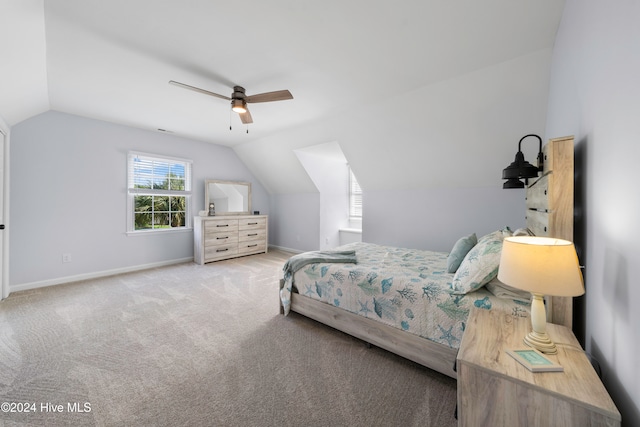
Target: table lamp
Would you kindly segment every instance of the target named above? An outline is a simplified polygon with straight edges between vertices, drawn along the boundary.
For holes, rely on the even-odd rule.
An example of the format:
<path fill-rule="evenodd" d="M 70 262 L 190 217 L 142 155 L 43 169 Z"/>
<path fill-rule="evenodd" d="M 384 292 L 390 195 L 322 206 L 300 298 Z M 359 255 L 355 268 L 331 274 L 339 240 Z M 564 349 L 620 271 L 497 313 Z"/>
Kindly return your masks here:
<path fill-rule="evenodd" d="M 546 332 L 546 313 L 543 299 L 544 295 L 570 297 L 584 294 L 584 288 L 583 279 L 574 245 L 571 241 L 546 237 L 521 236 L 504 238 L 498 275 L 500 281 L 512 287 L 531 292 L 532 296 L 531 313 L 532 331 L 524 339 L 525 344 L 547 354 L 553 354 L 558 353 L 556 347 Z"/>

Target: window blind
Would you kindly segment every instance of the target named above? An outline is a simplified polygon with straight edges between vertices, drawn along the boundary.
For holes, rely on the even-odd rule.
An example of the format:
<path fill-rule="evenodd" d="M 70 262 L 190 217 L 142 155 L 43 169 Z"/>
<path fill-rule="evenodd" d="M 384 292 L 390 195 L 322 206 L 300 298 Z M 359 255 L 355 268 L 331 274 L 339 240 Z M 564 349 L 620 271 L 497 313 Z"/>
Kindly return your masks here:
<path fill-rule="evenodd" d="M 358 182 L 356 178 L 351 169 L 349 169 L 350 182 L 349 186 L 350 190 L 349 209 L 349 216 L 352 218 L 362 218 L 362 191 Z"/>

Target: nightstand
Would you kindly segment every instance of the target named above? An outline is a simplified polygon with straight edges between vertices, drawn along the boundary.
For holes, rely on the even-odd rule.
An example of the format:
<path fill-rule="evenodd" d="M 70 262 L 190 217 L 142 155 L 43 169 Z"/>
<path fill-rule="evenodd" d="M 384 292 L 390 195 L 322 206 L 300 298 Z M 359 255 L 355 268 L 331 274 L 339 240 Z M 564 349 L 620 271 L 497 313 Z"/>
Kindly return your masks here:
<path fill-rule="evenodd" d="M 574 335 L 567 327 L 547 323 L 547 332 L 558 348 L 558 354 L 545 357 L 563 366 L 564 372 L 531 372 L 508 354 L 504 350 L 525 347 L 522 340 L 531 327 L 529 318 L 516 317 L 504 312 L 479 309 L 473 309 L 470 313 L 457 358 L 457 393 L 459 426 L 620 426 L 621 416 Z"/>

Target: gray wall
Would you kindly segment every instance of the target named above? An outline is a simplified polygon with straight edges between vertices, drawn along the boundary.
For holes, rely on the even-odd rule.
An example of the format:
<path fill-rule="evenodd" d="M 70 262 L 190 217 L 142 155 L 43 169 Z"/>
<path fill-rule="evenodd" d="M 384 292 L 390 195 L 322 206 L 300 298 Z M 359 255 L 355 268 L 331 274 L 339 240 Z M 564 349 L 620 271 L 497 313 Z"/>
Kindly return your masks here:
<path fill-rule="evenodd" d="M 281 248 L 298 252 L 315 250 L 319 250 L 320 220 L 320 195 L 318 191 L 314 193 L 272 195 L 270 199 L 269 241 Z"/>
<path fill-rule="evenodd" d="M 69 279 L 193 258 L 193 236 L 191 231 L 160 233 L 131 236 L 126 234 L 127 215 L 126 206 L 127 152 L 132 150 L 193 160 L 193 215 L 204 208 L 204 180 L 209 178 L 252 181 L 253 209 L 269 214 L 269 197 L 261 185 L 230 148 L 186 139 L 167 134 L 137 129 L 56 112 L 47 112 L 12 127 L 10 193 L 11 198 L 10 283 L 10 290 L 63 282 Z M 71 263 L 62 263 L 62 253 L 71 253 Z"/>
<path fill-rule="evenodd" d="M 576 238 L 582 246 L 581 262 L 585 265 L 586 304 L 580 315 L 586 324 L 585 346 L 598 359 L 603 369 L 603 380 L 622 414 L 623 426 L 640 426 L 640 313 L 635 302 L 640 299 L 640 287 L 637 279 L 640 275 L 640 230 L 636 224 L 640 207 L 640 198 L 634 173 L 640 156 L 640 32 L 640 4 L 636 1 L 567 0 L 553 55 L 546 136 L 576 135 L 576 199 L 577 209 Z"/>
<path fill-rule="evenodd" d="M 478 237 L 506 226 L 510 227 L 514 230 L 525 225 L 525 198 L 524 190 L 502 190 L 500 185 L 488 188 L 432 189 L 393 191 L 368 191 L 363 193 L 363 241 L 380 244 L 446 252 L 450 251 L 457 239 L 471 233 L 476 233 Z M 496 171 L 497 176 L 502 171 Z"/>

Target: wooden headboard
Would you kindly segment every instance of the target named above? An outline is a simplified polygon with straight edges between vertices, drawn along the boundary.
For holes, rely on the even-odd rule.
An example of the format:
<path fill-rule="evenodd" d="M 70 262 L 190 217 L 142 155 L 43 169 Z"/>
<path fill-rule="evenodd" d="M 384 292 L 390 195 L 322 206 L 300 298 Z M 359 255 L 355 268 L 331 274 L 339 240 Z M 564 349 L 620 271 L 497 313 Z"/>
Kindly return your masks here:
<path fill-rule="evenodd" d="M 543 175 L 527 187 L 526 194 L 526 219 L 527 227 L 537 236 L 545 236 L 561 238 L 573 242 L 574 206 L 574 140 L 573 136 L 550 139 L 543 148 L 544 164 Z M 569 297 L 553 297 L 547 299 L 547 317 L 550 322 L 572 328 L 573 306 L 573 299 Z"/>

